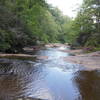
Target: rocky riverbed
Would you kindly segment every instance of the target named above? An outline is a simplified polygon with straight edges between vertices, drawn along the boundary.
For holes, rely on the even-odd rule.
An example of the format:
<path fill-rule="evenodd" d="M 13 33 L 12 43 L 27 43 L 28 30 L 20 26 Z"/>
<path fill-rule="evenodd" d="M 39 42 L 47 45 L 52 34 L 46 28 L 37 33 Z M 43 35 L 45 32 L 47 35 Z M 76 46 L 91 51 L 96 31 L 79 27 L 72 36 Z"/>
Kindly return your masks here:
<path fill-rule="evenodd" d="M 71 49 L 64 45 L 62 46 L 58 46 L 48 47 L 45 49 L 36 50 L 36 52 L 32 52 L 35 50 L 28 50 L 29 54 L 1 54 L 0 63 L 0 100 L 80 100 L 78 99 L 85 100 L 99 100 L 100 96 L 100 76 L 99 61 L 100 63 L 99 56 L 99 52 L 95 52 L 90 54 L 84 54 L 82 50 L 69 50 Z M 34 99 L 36 98 L 42 98 L 40 99 Z M 96 69 L 97 67 L 98 65 L 98 69 Z M 29 59 L 32 58 L 34 59 Z"/>
<path fill-rule="evenodd" d="M 95 69 L 95 68 L 100 68 L 100 51 L 97 51 L 98 52 L 84 53 L 84 50 L 81 49 L 77 49 L 77 50 L 71 50 L 71 49 L 69 49 L 71 47 L 68 44 L 52 43 L 52 44 L 48 44 L 44 46 L 43 49 L 46 49 L 46 48 L 67 47 L 67 49 L 64 50 L 61 49 L 58 51 L 65 52 L 65 53 L 69 53 L 71 55 L 67 57 L 64 57 L 63 60 L 67 62 L 71 62 L 71 63 L 80 64 L 86 67 L 88 67 L 93 69 L 94 68 Z M 29 60 L 34 60 L 34 59 L 48 59 L 48 56 L 37 56 L 37 55 L 34 55 L 34 53 L 35 51 L 39 50 L 39 47 L 35 47 L 35 48 L 38 48 L 38 49 L 35 50 L 34 52 L 34 48 L 31 47 L 31 48 L 28 47 L 28 48 L 26 47 L 26 48 L 24 48 L 25 49 L 25 52 L 28 52 L 24 54 L 3 54 L 2 53 L 0 54 L 0 58 L 14 58 L 14 59 L 18 58 L 18 59 L 29 59 Z M 28 53 L 28 54 L 27 54 Z"/>
<path fill-rule="evenodd" d="M 86 67 L 94 69 L 99 68 L 100 68 L 100 51 L 89 53 L 84 53 L 84 51 L 80 49 L 78 50 L 67 50 L 62 52 L 67 52 L 71 53 L 71 56 L 67 57 L 64 57 L 63 59 L 68 62 L 79 64 L 80 64 Z"/>

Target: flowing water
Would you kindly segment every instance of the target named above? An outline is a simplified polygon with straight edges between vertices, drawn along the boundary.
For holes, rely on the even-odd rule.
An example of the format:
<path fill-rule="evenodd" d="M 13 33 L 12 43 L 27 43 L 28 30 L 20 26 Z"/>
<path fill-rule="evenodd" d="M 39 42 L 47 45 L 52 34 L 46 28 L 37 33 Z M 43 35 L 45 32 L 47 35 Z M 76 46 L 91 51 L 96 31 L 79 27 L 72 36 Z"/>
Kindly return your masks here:
<path fill-rule="evenodd" d="M 37 59 L 33 61 L 28 60 L 8 59 L 0 59 L 0 100 L 16 100 L 16 98 L 27 97 L 36 98 L 40 98 L 44 100 L 100 100 L 100 70 L 90 70 L 80 65 L 76 64 L 72 64 L 64 61 L 63 58 L 63 57 L 70 56 L 70 54 L 60 51 L 60 50 L 64 49 L 68 49 L 64 47 L 60 47 L 58 48 L 48 48 L 44 50 L 37 51 L 36 54 L 36 55 L 43 56 L 48 56 L 48 59 L 43 59 L 39 60 Z"/>

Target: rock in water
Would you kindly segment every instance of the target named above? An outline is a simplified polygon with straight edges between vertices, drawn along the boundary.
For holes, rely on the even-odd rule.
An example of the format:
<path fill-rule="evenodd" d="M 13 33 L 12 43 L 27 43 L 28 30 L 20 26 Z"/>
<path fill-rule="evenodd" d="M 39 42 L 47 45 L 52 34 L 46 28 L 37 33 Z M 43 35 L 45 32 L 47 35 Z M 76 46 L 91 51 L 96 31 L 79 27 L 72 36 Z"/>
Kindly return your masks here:
<path fill-rule="evenodd" d="M 18 98 L 15 100 L 44 100 L 44 99 L 34 98 L 29 97 L 25 98 Z M 47 99 L 45 99 L 45 100 L 46 100 Z"/>

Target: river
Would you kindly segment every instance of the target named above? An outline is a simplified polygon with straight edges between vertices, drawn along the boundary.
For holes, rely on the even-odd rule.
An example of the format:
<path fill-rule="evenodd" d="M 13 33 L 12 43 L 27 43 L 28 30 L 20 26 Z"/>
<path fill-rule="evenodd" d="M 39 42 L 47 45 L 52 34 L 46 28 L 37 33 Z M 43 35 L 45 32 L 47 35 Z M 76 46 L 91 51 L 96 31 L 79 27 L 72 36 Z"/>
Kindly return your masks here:
<path fill-rule="evenodd" d="M 64 57 L 69 56 L 71 55 L 67 53 L 60 51 L 62 50 L 69 49 L 65 47 L 59 47 L 57 48 L 48 48 L 44 50 L 40 50 L 35 53 L 35 55 L 42 56 L 46 56 L 49 58 L 47 59 L 36 59 L 33 61 L 28 60 L 8 59 L 4 58 L 0 59 L 0 100 L 16 100 L 16 98 L 21 98 L 25 97 L 38 98 L 45 100 L 100 100 L 100 70 L 91 70 L 82 66 L 83 65 L 73 64 L 72 64 L 63 60 Z"/>

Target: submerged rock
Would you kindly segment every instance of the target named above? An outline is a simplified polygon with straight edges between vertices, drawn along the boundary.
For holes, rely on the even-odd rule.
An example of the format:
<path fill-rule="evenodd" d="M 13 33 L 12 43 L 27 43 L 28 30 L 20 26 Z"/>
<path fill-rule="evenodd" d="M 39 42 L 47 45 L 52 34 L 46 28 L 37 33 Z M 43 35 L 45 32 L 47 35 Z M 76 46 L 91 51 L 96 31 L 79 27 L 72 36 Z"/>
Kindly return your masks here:
<path fill-rule="evenodd" d="M 18 98 L 15 100 L 44 100 L 44 99 L 34 98 L 29 97 L 25 98 Z M 47 99 L 45 99 L 45 100 L 46 100 Z"/>

